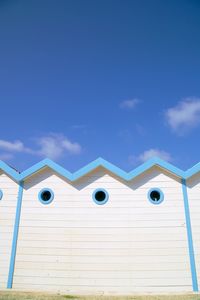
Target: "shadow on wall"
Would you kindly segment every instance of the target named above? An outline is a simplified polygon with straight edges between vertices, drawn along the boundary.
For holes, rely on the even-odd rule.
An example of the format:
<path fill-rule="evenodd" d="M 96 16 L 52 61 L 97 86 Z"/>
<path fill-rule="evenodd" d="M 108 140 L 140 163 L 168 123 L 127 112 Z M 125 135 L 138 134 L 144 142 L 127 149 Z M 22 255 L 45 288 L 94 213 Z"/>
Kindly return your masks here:
<path fill-rule="evenodd" d="M 62 181 L 80 191 L 89 185 L 108 175 L 115 180 L 119 182 L 132 190 L 136 190 L 154 178 L 162 174 L 167 176 L 180 183 L 180 179 L 177 177 L 165 171 L 160 169 L 159 167 L 154 166 L 147 171 L 146 171 L 144 177 L 144 173 L 129 181 L 126 181 L 115 175 L 104 168 L 103 167 L 99 167 L 94 170 L 83 177 L 82 177 L 74 182 L 72 182 L 54 171 L 47 167 L 35 174 L 30 178 L 26 180 L 26 183 L 23 189 L 27 190 L 44 181 L 52 176 L 56 176 L 62 180 Z M 196 175 L 196 180 L 193 179 L 194 175 L 191 181 L 191 185 L 195 185 L 200 181 L 200 177 Z"/>
<path fill-rule="evenodd" d="M 187 180 L 187 186 L 188 188 L 192 188 L 200 183 L 200 178 L 199 173 L 198 173 L 194 175 Z"/>

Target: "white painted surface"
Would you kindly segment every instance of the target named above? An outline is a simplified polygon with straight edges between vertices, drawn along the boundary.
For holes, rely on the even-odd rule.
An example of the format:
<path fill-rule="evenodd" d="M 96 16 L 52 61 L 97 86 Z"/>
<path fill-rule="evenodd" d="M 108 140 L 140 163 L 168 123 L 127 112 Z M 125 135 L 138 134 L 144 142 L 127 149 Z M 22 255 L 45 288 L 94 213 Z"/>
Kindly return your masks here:
<path fill-rule="evenodd" d="M 183 200 L 181 185 L 176 179 L 154 168 L 130 183 L 124 182 L 99 168 L 72 185 L 68 182 L 47 169 L 41 172 L 26 182 L 23 199 L 13 288 L 17 289 L 46 290 L 81 293 L 119 293 L 149 292 L 192 291 Z M 153 187 L 161 188 L 165 196 L 163 203 L 157 206 L 150 203 L 147 198 L 148 190 Z M 92 201 L 92 192 L 99 187 L 107 189 L 109 196 L 109 200 L 104 206 L 99 206 Z M 41 204 L 38 199 L 38 192 L 45 187 L 51 188 L 54 192 L 54 201 L 48 205 Z"/>
<path fill-rule="evenodd" d="M 194 252 L 195 254 L 196 266 L 198 281 L 199 285 L 200 283 L 200 175 L 199 173 L 187 180 L 187 184 L 188 188 L 187 187 L 189 203 L 191 220 L 192 231 L 193 239 Z"/>
<path fill-rule="evenodd" d="M 17 201 L 18 189 L 18 185 L 11 179 L 5 174 L 1 172 L 0 175 L 0 188 L 3 192 L 3 196 L 0 202 L 0 288 L 5 289 L 7 285 L 8 274 L 9 270 L 10 258 L 11 254 L 12 242 L 14 226 L 15 217 Z"/>

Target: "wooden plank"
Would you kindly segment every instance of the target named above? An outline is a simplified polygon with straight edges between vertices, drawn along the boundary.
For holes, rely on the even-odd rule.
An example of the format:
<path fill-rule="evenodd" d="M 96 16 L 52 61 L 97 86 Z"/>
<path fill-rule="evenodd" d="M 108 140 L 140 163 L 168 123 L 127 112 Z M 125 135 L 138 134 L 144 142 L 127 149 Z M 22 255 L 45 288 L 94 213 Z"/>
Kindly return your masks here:
<path fill-rule="evenodd" d="M 26 220 L 22 219 L 21 222 L 20 226 L 27 227 L 45 227 L 52 228 L 50 227 L 58 228 L 83 227 L 100 227 L 100 228 L 104 227 L 104 228 L 108 227 L 112 228 L 113 227 L 129 227 L 142 228 L 151 227 L 156 229 L 159 225 L 160 228 L 165 227 L 186 227 L 185 221 L 181 220 L 168 220 L 168 219 L 152 221 L 140 220 L 142 221 L 138 220 L 137 221 L 129 219 L 125 220 L 106 220 L 108 221 L 96 219 L 98 220 L 93 220 L 88 219 L 71 221 L 69 220 Z M 5 225 L 10 225 L 12 224 L 11 220 L 7 221 L 3 220 L 5 221 L 0 221 L 0 226 Z"/>
<path fill-rule="evenodd" d="M 89 249 L 87 248 L 94 249 L 100 249 L 100 251 L 103 249 L 147 249 L 171 249 L 180 248 L 184 251 L 188 251 L 187 246 L 187 241 L 174 241 L 169 244 L 169 241 L 160 241 L 159 239 L 154 241 L 151 240 L 147 242 L 141 240 L 137 242 L 130 240 L 128 241 L 129 236 L 126 241 L 119 241 L 104 240 L 104 238 L 99 241 L 95 241 L 91 239 L 87 241 L 86 240 L 78 241 L 72 241 L 69 236 L 69 239 L 54 240 L 54 239 L 46 241 L 45 239 L 41 244 L 41 240 L 19 240 L 19 248 L 23 249 L 24 248 L 41 248 L 45 249 L 46 248 L 51 249 L 56 252 L 56 248 L 71 249 Z M 0 243 L 0 250 L 2 245 L 6 249 L 10 247 L 5 247 L 1 240 Z"/>
<path fill-rule="evenodd" d="M 143 234 L 138 235 L 134 233 L 127 234 L 125 231 L 124 234 L 115 232 L 111 233 L 101 232 L 96 233 L 98 234 L 90 233 L 81 231 L 80 233 L 75 231 L 71 232 L 52 234 L 49 232 L 43 231 L 45 232 L 39 232 L 34 233 L 32 229 L 30 233 L 24 233 L 22 229 L 22 234 L 20 234 L 20 241 L 28 243 L 30 241 L 36 241 L 53 242 L 51 241 L 58 242 L 56 241 L 65 243 L 69 241 L 72 242 L 92 242 L 90 241 L 97 242 L 134 242 L 135 244 L 146 243 L 147 247 L 149 246 L 149 243 L 167 243 L 168 245 L 171 243 L 175 243 L 179 244 L 180 242 L 183 247 L 187 245 L 186 234 L 185 235 L 177 233 L 176 231 L 172 233 L 168 232 L 164 234 L 157 233 L 156 231 L 151 232 L 151 234 L 147 232 L 147 233 L 143 232 Z M 2 240 L 6 240 L 8 236 L 7 233 L 3 233 L 4 235 Z"/>
<path fill-rule="evenodd" d="M 86 263 L 91 264 L 96 263 L 97 259 L 100 264 L 102 263 L 106 263 L 110 262 L 118 264 L 117 263 L 119 262 L 135 264 L 136 263 L 153 263 L 156 261 L 163 264 L 170 262 L 183 263 L 187 263 L 189 258 L 184 255 L 180 255 L 176 257 L 173 255 L 169 256 L 169 255 L 156 256 L 158 255 L 136 255 L 132 256 L 122 255 L 110 255 L 112 256 L 104 255 L 106 256 L 100 255 L 102 256 L 88 255 L 83 256 L 81 255 L 73 255 L 73 253 L 70 255 L 42 255 L 35 255 L 37 254 L 31 255 L 17 254 L 17 262 L 44 262 L 67 263 L 69 262 L 74 263 L 72 262 L 79 263 Z"/>
<path fill-rule="evenodd" d="M 108 260 L 104 263 L 93 262 L 89 264 L 79 260 L 78 262 L 73 261 L 58 263 L 60 262 L 52 262 L 45 261 L 41 262 L 19 261 L 16 262 L 16 272 L 21 272 L 21 270 L 25 270 L 25 271 L 29 272 L 29 270 L 34 270 L 39 272 L 39 270 L 46 270 L 57 271 L 61 270 L 80 271 L 106 271 L 125 271 L 129 272 L 133 271 L 135 272 L 139 271 L 144 272 L 153 270 L 155 272 L 160 271 L 162 266 L 162 271 L 176 271 L 190 272 L 189 257 L 188 259 L 188 263 L 182 262 L 169 261 L 161 266 L 159 261 L 155 261 L 147 263 L 141 261 L 136 261 L 131 263 L 129 262 L 119 261 L 109 262 Z"/>
<path fill-rule="evenodd" d="M 149 204 L 144 207 L 142 206 L 138 207 L 134 206 L 132 208 L 129 204 L 129 207 L 115 207 L 106 205 L 106 206 L 100 208 L 100 206 L 94 205 L 95 206 L 82 207 L 76 206 L 78 207 L 69 207 L 71 206 L 65 207 L 61 206 L 61 207 L 52 206 L 51 209 L 47 209 L 47 207 L 43 205 L 37 205 L 39 206 L 29 207 L 24 207 L 23 205 L 22 210 L 23 216 L 26 216 L 27 214 L 31 214 L 32 216 L 40 214 L 46 215 L 53 215 L 51 214 L 57 215 L 61 213 L 67 216 L 81 214 L 89 214 L 98 215 L 101 211 L 101 214 L 108 215 L 112 214 L 116 215 L 127 214 L 127 213 L 135 216 L 138 214 L 140 215 L 144 214 L 145 215 L 149 215 L 150 212 L 157 215 L 163 215 L 163 217 L 169 216 L 169 215 L 173 209 L 172 215 L 177 213 L 177 217 L 182 217 L 183 219 L 184 213 L 184 208 L 179 206 L 174 206 L 172 210 L 172 206 L 168 207 L 166 207 L 161 212 L 159 209 L 152 205 L 150 211 L 149 206 Z"/>
<path fill-rule="evenodd" d="M 142 213 L 134 214 L 128 213 L 117 213 L 115 214 L 111 212 L 110 213 L 102 214 L 94 214 L 91 210 L 91 212 L 87 211 L 87 213 L 76 213 L 72 214 L 66 213 L 54 213 L 52 210 L 51 212 L 46 214 L 38 213 L 39 214 L 33 213 L 25 213 L 23 216 L 23 222 L 28 221 L 32 222 L 41 221 L 45 221 L 45 222 L 49 221 L 53 222 L 58 221 L 84 221 L 89 219 L 89 220 L 93 221 L 97 220 L 102 221 L 122 221 L 131 220 L 135 222 L 137 221 L 141 222 L 142 221 L 148 222 L 153 221 L 162 222 L 160 221 L 166 220 L 167 222 L 174 221 L 178 221 L 184 222 L 184 219 L 185 220 L 183 215 L 178 215 L 177 217 L 177 213 L 167 214 L 161 214 L 152 212 L 151 214 L 147 213 L 146 214 Z M 2 216 L 2 220 L 6 220 L 13 217 L 14 215 L 5 216 L 8 218 L 3 217 Z M 200 220 L 199 223 L 200 225 Z"/>
<path fill-rule="evenodd" d="M 91 270 L 47 270 L 40 267 L 38 270 L 34 269 L 19 269 L 15 271 L 15 276 L 24 277 L 40 277 L 47 278 L 45 277 L 52 278 L 63 278 L 68 280 L 79 278 L 86 279 L 84 278 L 91 279 L 95 278 L 102 279 L 106 278 L 109 279 L 125 279 L 123 278 L 130 279 L 157 279 L 155 280 L 171 278 L 177 279 L 178 278 L 184 280 L 190 276 L 189 272 L 186 270 L 179 271 L 175 270 L 153 270 L 138 271 L 140 270 L 135 271 L 119 270 L 120 271 L 112 270 L 100 270 L 98 269 L 93 271 Z"/>
<path fill-rule="evenodd" d="M 181 247 L 177 248 L 159 248 L 161 249 L 155 247 L 151 249 L 143 248 L 135 248 L 137 249 L 131 248 L 105 248 L 107 247 L 101 249 L 97 248 L 60 248 L 56 248 L 56 244 L 53 248 L 32 247 L 26 248 L 25 247 L 21 248 L 19 244 L 19 249 L 16 255 L 29 255 L 31 260 L 32 255 L 50 256 L 55 255 L 66 256 L 71 255 L 86 256 L 90 255 L 91 256 L 102 256 L 100 257 L 107 256 L 126 256 L 124 255 L 131 256 L 145 256 L 150 258 L 152 256 L 177 256 L 179 255 L 184 256 L 188 255 L 188 249 L 182 249 Z"/>
<path fill-rule="evenodd" d="M 127 226 L 128 227 L 103 227 L 105 226 L 97 227 L 83 227 L 85 226 L 79 227 L 74 227 L 76 226 L 72 227 L 64 228 L 59 228 L 59 232 L 57 228 L 53 227 L 45 227 L 43 234 L 52 234 L 75 235 L 90 234 L 94 234 L 98 235 L 99 234 L 116 234 L 123 235 L 121 234 L 138 235 L 146 235 L 150 234 L 154 235 L 154 233 L 157 235 L 177 235 L 177 240 L 185 234 L 185 228 L 183 227 L 164 227 L 162 228 L 158 227 L 154 230 L 150 227 L 149 226 L 145 228 L 145 229 L 141 227 L 139 228 Z M 41 233 L 42 228 L 39 226 L 32 227 L 31 226 L 27 227 L 20 227 L 20 235 L 23 236 L 23 234 L 29 234 L 35 233 L 33 234 Z M 9 227 L 6 227 L 7 231 Z M 2 228 L 2 232 L 3 230 L 4 228 Z M 12 227 L 9 228 L 12 229 Z"/>
<path fill-rule="evenodd" d="M 148 286 L 142 285 L 144 286 L 131 286 L 127 287 L 115 286 L 74 286 L 76 285 L 70 286 L 66 284 L 64 285 L 60 285 L 32 284 L 18 284 L 14 282 L 14 289 L 21 291 L 31 291 L 29 290 L 42 291 L 56 291 L 62 293 L 75 295 L 79 294 L 80 295 L 118 295 L 132 295 L 136 293 L 144 294 L 145 293 L 165 293 L 167 292 L 175 294 L 176 293 L 181 293 L 192 292 L 192 287 L 190 284 L 186 285 L 180 285 Z"/>
<path fill-rule="evenodd" d="M 82 285 L 89 286 L 87 285 L 94 286 L 129 286 L 140 285 L 142 286 L 147 285 L 152 285 L 156 286 L 163 285 L 186 285 L 190 284 L 191 278 L 155 278 L 141 278 L 143 279 L 137 278 L 97 278 L 78 278 L 50 277 L 46 278 L 37 276 L 38 277 L 24 276 L 26 277 L 20 276 L 15 276 L 15 283 L 22 284 L 29 284 L 31 285 L 34 281 L 34 284 L 38 284 L 61 285 L 65 284 L 70 285 Z"/>

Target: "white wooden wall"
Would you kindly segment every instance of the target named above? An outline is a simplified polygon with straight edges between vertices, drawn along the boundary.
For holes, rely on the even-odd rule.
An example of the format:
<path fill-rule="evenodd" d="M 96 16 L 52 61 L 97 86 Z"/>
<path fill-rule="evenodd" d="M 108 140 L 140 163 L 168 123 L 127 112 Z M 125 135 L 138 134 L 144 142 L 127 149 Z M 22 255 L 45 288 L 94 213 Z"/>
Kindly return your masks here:
<path fill-rule="evenodd" d="M 17 203 L 18 188 L 18 184 L 16 183 L 5 174 L 0 171 L 0 188 L 3 192 L 3 196 L 0 202 L 0 289 L 6 289 L 7 283 L 9 268 L 11 252 L 13 235 L 14 226 L 16 209 Z"/>
<path fill-rule="evenodd" d="M 191 223 L 193 239 L 194 253 L 195 253 L 196 265 L 197 275 L 199 286 L 200 284 L 200 175 L 199 173 L 187 180 L 188 191 L 188 195 L 190 211 Z"/>
<path fill-rule="evenodd" d="M 187 241 L 184 209 L 181 184 L 173 178 L 155 168 L 127 184 L 107 173 L 103 169 L 99 168 L 72 185 L 49 170 L 43 171 L 26 182 L 23 198 L 13 287 L 16 289 L 51 290 L 72 293 L 87 294 L 101 293 L 124 294 L 140 292 L 167 292 L 192 291 Z M 157 206 L 150 203 L 147 198 L 147 191 L 153 187 L 161 188 L 165 196 L 164 202 Z M 93 190 L 100 187 L 107 189 L 109 196 L 109 200 L 104 206 L 99 206 L 93 202 L 92 197 Z M 45 187 L 51 188 L 55 195 L 54 201 L 48 205 L 41 204 L 38 199 L 38 192 Z"/>

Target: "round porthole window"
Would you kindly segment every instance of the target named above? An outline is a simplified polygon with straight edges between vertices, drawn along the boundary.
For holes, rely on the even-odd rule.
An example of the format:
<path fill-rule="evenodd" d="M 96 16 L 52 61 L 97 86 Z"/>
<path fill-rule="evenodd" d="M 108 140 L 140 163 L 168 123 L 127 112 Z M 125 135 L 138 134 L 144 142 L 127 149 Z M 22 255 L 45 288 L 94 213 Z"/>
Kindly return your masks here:
<path fill-rule="evenodd" d="M 148 194 L 148 198 L 151 203 L 156 204 L 160 204 L 164 199 L 164 195 L 162 191 L 158 188 L 153 188 L 149 190 Z"/>
<path fill-rule="evenodd" d="M 3 193 L 1 189 L 0 190 L 0 201 L 2 199 L 3 195 Z"/>
<path fill-rule="evenodd" d="M 52 202 L 54 197 L 54 194 L 52 190 L 48 188 L 45 188 L 43 189 L 39 192 L 38 197 L 41 203 L 46 204 L 48 204 Z"/>
<path fill-rule="evenodd" d="M 109 196 L 107 191 L 104 189 L 101 188 L 97 189 L 94 191 L 92 196 L 95 203 L 99 205 L 101 205 L 105 204 L 108 200 Z"/>

